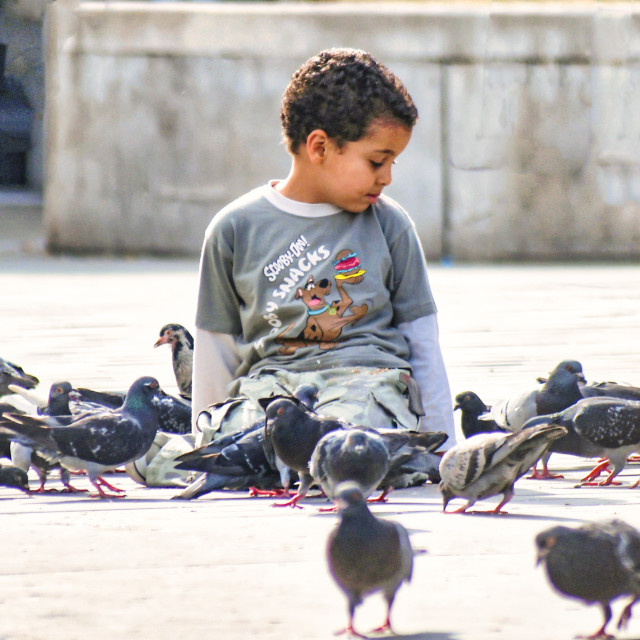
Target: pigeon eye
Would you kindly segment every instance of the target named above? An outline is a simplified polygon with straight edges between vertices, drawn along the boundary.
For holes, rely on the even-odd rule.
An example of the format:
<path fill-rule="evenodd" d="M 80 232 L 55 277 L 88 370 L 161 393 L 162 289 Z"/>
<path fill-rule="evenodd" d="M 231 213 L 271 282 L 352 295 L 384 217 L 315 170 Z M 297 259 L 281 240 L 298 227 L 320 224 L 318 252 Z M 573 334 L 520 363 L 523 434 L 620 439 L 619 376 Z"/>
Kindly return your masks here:
<path fill-rule="evenodd" d="M 282 415 L 284 412 L 284 407 L 283 409 L 282 407 L 278 409 L 277 412 L 278 415 Z"/>

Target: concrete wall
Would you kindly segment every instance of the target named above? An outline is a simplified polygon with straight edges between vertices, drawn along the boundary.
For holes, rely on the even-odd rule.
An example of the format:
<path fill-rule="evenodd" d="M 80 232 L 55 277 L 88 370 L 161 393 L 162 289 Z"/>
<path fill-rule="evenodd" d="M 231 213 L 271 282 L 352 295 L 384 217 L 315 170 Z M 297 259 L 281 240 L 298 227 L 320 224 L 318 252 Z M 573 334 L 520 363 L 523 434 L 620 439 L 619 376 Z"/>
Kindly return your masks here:
<path fill-rule="evenodd" d="M 51 249 L 196 253 L 211 215 L 231 199 L 267 179 L 286 175 L 290 161 L 280 141 L 279 102 L 292 71 L 309 56 L 328 46 L 353 46 L 370 51 L 404 78 L 422 113 L 412 142 L 399 161 L 389 193 L 401 201 L 414 217 L 428 258 L 448 256 L 463 260 L 504 259 L 639 258 L 640 246 L 640 9 L 633 3 L 543 4 L 324 4 L 75 2 L 58 0 L 50 6 L 47 23 L 47 175 L 44 218 Z"/>
<path fill-rule="evenodd" d="M 26 94 L 34 114 L 30 149 L 27 158 L 27 187 L 33 190 L 41 190 L 43 182 L 43 120 L 45 96 L 44 92 L 45 76 L 42 47 L 42 22 L 48 0 L 0 0 L 0 42 L 7 44 L 6 74 L 19 81 Z"/>

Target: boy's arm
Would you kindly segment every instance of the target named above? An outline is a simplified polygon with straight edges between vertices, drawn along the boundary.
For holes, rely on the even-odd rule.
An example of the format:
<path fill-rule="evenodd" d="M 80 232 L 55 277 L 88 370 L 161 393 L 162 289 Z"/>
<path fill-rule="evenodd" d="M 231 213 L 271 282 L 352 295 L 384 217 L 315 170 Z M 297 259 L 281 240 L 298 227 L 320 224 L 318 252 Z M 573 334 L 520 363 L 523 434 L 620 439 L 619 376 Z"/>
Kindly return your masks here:
<path fill-rule="evenodd" d="M 413 375 L 420 388 L 425 415 L 421 419 L 421 430 L 430 431 L 445 431 L 449 437 L 440 450 L 447 450 L 456 444 L 452 399 L 447 375 L 439 343 L 439 333 L 436 313 L 409 322 L 401 323 L 397 326 L 409 343 L 411 353 L 409 361 L 413 371 Z"/>
<path fill-rule="evenodd" d="M 210 331 L 196 327 L 194 339 L 195 343 L 193 366 L 192 389 L 192 432 L 196 433 L 195 425 L 199 413 L 210 405 L 227 399 L 227 387 L 234 379 L 234 374 L 240 364 L 240 360 L 233 337 L 229 335 Z"/>

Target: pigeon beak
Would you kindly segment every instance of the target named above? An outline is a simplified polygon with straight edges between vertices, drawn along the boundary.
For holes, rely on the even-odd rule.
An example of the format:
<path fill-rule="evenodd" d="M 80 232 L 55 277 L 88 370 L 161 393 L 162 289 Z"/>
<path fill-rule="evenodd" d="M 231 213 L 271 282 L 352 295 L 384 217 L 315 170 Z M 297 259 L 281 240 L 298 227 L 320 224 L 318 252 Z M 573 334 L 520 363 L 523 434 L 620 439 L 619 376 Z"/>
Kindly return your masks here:
<path fill-rule="evenodd" d="M 459 403 L 455 405 L 454 404 L 453 411 L 460 409 L 462 409 L 462 407 Z"/>
<path fill-rule="evenodd" d="M 586 384 L 586 379 L 583 373 L 578 373 L 577 372 L 576 377 L 578 381 Z"/>
<path fill-rule="evenodd" d="M 169 338 L 166 334 L 162 336 L 154 343 L 154 348 L 158 347 L 161 345 L 165 344 L 169 344 Z"/>

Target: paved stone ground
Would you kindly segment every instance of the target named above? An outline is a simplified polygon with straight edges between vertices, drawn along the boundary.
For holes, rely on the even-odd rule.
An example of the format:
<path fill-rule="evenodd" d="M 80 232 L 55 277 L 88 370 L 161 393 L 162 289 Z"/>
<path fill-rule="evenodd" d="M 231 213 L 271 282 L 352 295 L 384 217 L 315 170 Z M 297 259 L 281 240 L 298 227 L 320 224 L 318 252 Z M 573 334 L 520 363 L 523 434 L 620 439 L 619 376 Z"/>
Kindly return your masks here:
<path fill-rule="evenodd" d="M 243 493 L 212 493 L 194 502 L 170 501 L 177 490 L 144 488 L 121 474 L 110 479 L 128 491 L 124 500 L 97 501 L 82 495 L 49 494 L 31 497 L 0 487 L 0 640 L 228 638 L 327 639 L 346 622 L 346 602 L 328 574 L 324 554 L 327 535 L 336 522 L 336 515 L 318 513 L 319 499 L 306 499 L 303 510 L 273 510 L 270 499 L 250 499 Z M 554 522 L 572 524 L 615 515 L 640 528 L 639 493 L 628 488 L 640 473 L 636 464 L 627 466 L 621 487 L 576 488 L 576 481 L 590 469 L 590 462 L 556 455 L 550 464 L 566 478 L 547 482 L 520 479 L 506 517 L 443 515 L 436 485 L 394 492 L 387 504 L 372 507 L 377 514 L 396 519 L 409 528 L 414 546 L 429 552 L 416 558 L 413 582 L 399 591 L 392 618 L 398 638 L 405 640 L 559 640 L 594 631 L 601 622 L 600 611 L 555 595 L 534 560 L 533 536 Z M 488 403 L 530 388 L 562 358 L 579 358 L 590 380 L 616 379 L 640 384 L 640 270 L 637 265 L 431 265 L 429 270 L 440 311 L 441 338 L 453 393 L 472 388 Z M 75 385 L 124 390 L 138 375 L 155 375 L 167 391 L 176 392 L 168 348 L 152 349 L 161 324 L 174 321 L 192 327 L 198 261 L 56 258 L 43 256 L 37 218 L 0 242 L 0 355 L 40 377 L 43 394 L 53 380 L 68 379 Z M 383 600 L 376 594 L 357 610 L 356 626 L 364 631 L 379 625 L 384 617 Z M 617 636 L 626 640 L 640 637 L 640 618 Z M 494 508 L 497 498 L 479 506 Z M 87 487 L 85 478 L 74 483 Z"/>

